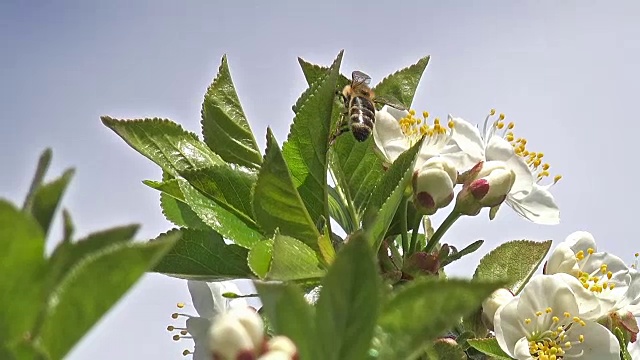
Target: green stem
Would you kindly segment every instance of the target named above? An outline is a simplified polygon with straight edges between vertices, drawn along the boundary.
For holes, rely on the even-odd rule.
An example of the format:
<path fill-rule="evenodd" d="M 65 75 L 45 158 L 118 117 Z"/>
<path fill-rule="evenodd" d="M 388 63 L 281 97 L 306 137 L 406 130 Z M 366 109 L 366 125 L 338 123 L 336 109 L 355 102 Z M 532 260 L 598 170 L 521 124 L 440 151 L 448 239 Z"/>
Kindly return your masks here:
<path fill-rule="evenodd" d="M 423 251 L 428 253 L 432 251 L 439 242 L 442 237 L 446 232 L 463 214 L 458 212 L 454 209 L 452 211 L 438 228 L 431 238 L 430 238 Z"/>
<path fill-rule="evenodd" d="M 422 217 L 420 214 L 416 214 L 416 216 L 413 225 L 412 235 L 410 245 L 410 249 L 409 253 L 412 254 L 416 252 L 417 248 L 417 239 L 419 234 L 418 232 L 420 223 L 422 219 Z"/>
<path fill-rule="evenodd" d="M 404 196 L 400 204 L 400 222 L 402 242 L 403 258 L 404 259 L 408 258 L 409 246 L 409 241 L 407 231 L 408 233 L 407 224 L 407 209 L 408 197 Z"/>

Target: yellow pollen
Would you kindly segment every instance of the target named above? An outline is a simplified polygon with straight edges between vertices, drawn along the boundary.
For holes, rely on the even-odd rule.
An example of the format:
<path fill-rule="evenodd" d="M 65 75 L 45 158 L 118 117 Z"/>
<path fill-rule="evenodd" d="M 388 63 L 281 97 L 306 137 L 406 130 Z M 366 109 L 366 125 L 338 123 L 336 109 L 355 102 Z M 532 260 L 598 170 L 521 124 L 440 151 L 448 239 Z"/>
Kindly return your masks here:
<path fill-rule="evenodd" d="M 571 317 L 570 313 L 568 312 L 564 312 L 563 315 L 566 319 L 567 318 Z"/>
<path fill-rule="evenodd" d="M 579 340 L 581 343 L 584 342 L 584 335 L 579 335 Z"/>
<path fill-rule="evenodd" d="M 504 127 L 504 122 L 499 121 L 499 122 L 496 123 L 496 128 L 499 129 L 503 129 Z"/>
<path fill-rule="evenodd" d="M 551 307 L 547 307 L 545 310 L 546 313 L 551 313 L 552 312 L 552 308 Z"/>
<path fill-rule="evenodd" d="M 177 307 L 181 309 L 184 308 L 185 304 L 182 302 L 180 302 L 176 304 L 176 308 Z"/>
<path fill-rule="evenodd" d="M 511 122 L 510 122 L 507 127 L 507 128 L 511 130 L 512 129 L 515 127 L 515 123 Z"/>
<path fill-rule="evenodd" d="M 429 117 L 429 113 L 428 111 L 424 111 L 422 112 L 423 118 L 427 119 Z"/>
<path fill-rule="evenodd" d="M 538 311 L 534 314 L 537 316 L 541 316 L 542 314 L 542 312 L 540 311 Z"/>
<path fill-rule="evenodd" d="M 553 316 L 552 319 L 553 322 L 555 323 L 559 322 L 559 318 L 557 316 Z"/>
<path fill-rule="evenodd" d="M 499 115 L 499 120 L 504 120 L 506 116 L 504 115 L 506 114 L 502 113 Z"/>
<path fill-rule="evenodd" d="M 412 116 L 415 116 L 416 112 L 414 109 L 410 109 L 412 110 L 409 110 L 409 114 Z"/>
<path fill-rule="evenodd" d="M 588 255 L 592 255 L 595 251 L 595 250 L 596 249 L 590 248 L 586 251 L 590 254 Z"/>
<path fill-rule="evenodd" d="M 490 116 L 494 116 L 496 112 L 496 110 L 495 109 L 491 109 L 490 112 Z"/>

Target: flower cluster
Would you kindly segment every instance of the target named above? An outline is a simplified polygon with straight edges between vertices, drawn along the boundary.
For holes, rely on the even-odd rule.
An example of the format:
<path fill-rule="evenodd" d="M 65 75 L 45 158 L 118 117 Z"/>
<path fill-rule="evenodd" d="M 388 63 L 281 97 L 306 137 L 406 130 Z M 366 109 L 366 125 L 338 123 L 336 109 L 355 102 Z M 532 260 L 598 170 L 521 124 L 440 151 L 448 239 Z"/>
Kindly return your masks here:
<path fill-rule="evenodd" d="M 605 252 L 598 252 L 593 236 L 589 232 L 579 231 L 570 235 L 554 249 L 545 265 L 543 274 L 534 276 L 516 297 L 504 289 L 497 291 L 483 303 L 484 316 L 491 322 L 500 347 L 508 354 L 517 359 L 556 359 L 580 357 L 586 359 L 620 359 L 620 345 L 614 333 L 616 329 L 624 334 L 632 343 L 636 341 L 638 330 L 636 319 L 640 314 L 640 277 L 637 270 L 626 265 L 620 258 Z"/>
<path fill-rule="evenodd" d="M 445 125 L 437 118 L 430 124 L 428 112 L 423 112 L 422 117 L 416 117 L 416 111 L 401 111 L 386 106 L 376 113 L 376 125 L 373 132 L 377 151 L 387 164 L 393 163 L 398 156 L 418 141 L 424 138 L 414 169 L 413 182 L 413 202 L 421 213 L 429 215 L 450 204 L 454 198 L 454 188 L 458 183 L 463 185 L 457 197 L 455 210 L 462 214 L 477 215 L 483 207 L 492 208 L 491 217 L 504 201 L 520 215 L 533 222 L 543 224 L 557 224 L 559 220 L 559 211 L 548 189 L 560 179 L 559 175 L 554 177 L 551 183 L 543 185 L 543 181 L 550 177 L 549 164 L 543 161 L 544 153 L 528 151 L 526 138 L 516 138 L 513 133 L 514 123 L 505 123 L 505 116 L 492 110 L 484 121 L 482 134 L 479 129 L 463 119 L 450 116 Z"/>
<path fill-rule="evenodd" d="M 180 313 L 172 313 L 172 318 L 186 317 L 186 327 L 168 326 L 167 331 L 179 331 L 179 335 L 174 335 L 173 340 L 190 339 L 194 341 L 194 351 L 188 350 L 183 351 L 183 356 L 192 355 L 194 360 L 266 360 L 294 360 L 298 358 L 296 346 L 291 340 L 283 336 L 276 336 L 270 339 L 265 339 L 263 319 L 242 298 L 232 299 L 224 297 L 226 293 L 238 294 L 239 290 L 236 285 L 231 282 L 218 282 L 188 281 L 188 286 L 192 299 L 194 307 L 199 316 Z M 177 308 L 184 309 L 185 303 L 179 303 Z"/>

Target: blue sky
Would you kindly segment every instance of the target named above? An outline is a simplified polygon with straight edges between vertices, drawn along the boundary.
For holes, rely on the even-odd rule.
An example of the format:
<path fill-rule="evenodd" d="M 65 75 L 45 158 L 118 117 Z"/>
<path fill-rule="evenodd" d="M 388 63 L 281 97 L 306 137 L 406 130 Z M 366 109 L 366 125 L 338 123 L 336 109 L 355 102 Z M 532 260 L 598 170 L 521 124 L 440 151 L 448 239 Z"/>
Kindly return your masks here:
<path fill-rule="evenodd" d="M 358 68 L 372 76 L 374 84 L 384 76 L 429 54 L 433 56 L 416 96 L 414 107 L 444 118 L 449 113 L 479 123 L 492 107 L 516 122 L 516 135 L 528 138 L 531 149 L 544 152 L 554 171 L 565 176 L 553 191 L 562 213 L 559 226 L 538 226 L 522 220 L 505 207 L 491 224 L 485 214 L 457 222 L 444 241 L 463 246 L 479 238 L 487 240 L 479 254 L 451 267 L 449 274 L 470 276 L 481 254 L 509 239 L 561 240 L 575 230 L 592 231 L 602 247 L 629 261 L 640 247 L 634 228 L 640 196 L 635 186 L 638 132 L 637 105 L 640 92 L 640 72 L 636 66 L 640 51 L 640 6 L 637 2 L 553 1 L 470 1 L 466 2 L 410 1 L 381 3 L 346 1 L 305 2 L 301 1 L 120 1 L 98 2 L 68 1 L 8 1 L 0 2 L 0 165 L 0 196 L 21 202 L 41 149 L 54 148 L 53 175 L 72 165 L 78 170 L 64 203 L 72 211 L 79 235 L 115 225 L 141 222 L 140 240 L 149 239 L 170 228 L 160 212 L 157 193 L 143 185 L 140 180 L 161 178 L 160 169 L 132 150 L 99 122 L 100 114 L 123 118 L 167 117 L 194 131 L 199 131 L 200 106 L 205 89 L 215 75 L 221 56 L 226 53 L 241 101 L 262 148 L 267 125 L 272 127 L 279 142 L 285 139 L 292 116 L 291 106 L 306 86 L 295 57 L 328 64 L 340 49 L 345 49 L 344 74 Z M 165 329 L 177 301 L 189 300 L 185 282 L 153 274 L 146 276 L 68 358 L 73 359 L 149 358 L 174 360 L 189 343 L 173 343 Z"/>

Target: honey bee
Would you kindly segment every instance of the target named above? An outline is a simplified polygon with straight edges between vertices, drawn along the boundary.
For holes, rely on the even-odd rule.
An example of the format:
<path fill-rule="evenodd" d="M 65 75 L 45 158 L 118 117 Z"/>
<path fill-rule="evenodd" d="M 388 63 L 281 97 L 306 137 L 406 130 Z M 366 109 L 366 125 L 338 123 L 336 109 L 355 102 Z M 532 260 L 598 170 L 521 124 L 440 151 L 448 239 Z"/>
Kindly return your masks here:
<path fill-rule="evenodd" d="M 341 98 L 345 108 L 342 118 L 330 140 L 331 144 L 340 135 L 346 132 L 351 131 L 355 139 L 360 142 L 366 141 L 371 134 L 375 124 L 375 115 L 376 109 L 374 103 L 386 104 L 395 108 L 405 110 L 406 108 L 397 101 L 376 97 L 373 90 L 369 86 L 371 79 L 368 75 L 360 71 L 353 71 L 351 83 L 345 86 L 342 91 L 338 93 Z"/>

